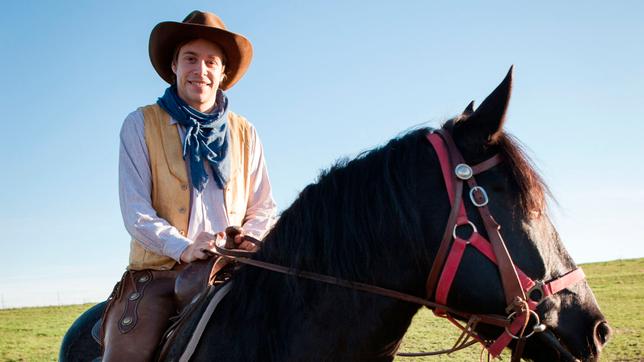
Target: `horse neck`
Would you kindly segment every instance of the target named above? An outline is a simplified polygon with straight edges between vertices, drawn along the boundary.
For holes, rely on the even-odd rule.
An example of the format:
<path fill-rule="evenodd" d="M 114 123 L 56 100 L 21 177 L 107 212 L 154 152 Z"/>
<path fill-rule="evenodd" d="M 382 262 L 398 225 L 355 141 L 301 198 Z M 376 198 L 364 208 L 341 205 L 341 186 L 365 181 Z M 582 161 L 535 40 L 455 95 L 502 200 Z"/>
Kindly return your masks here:
<path fill-rule="evenodd" d="M 393 289 L 417 295 L 423 295 L 426 276 L 431 263 L 430 253 L 423 241 L 436 239 L 427 237 L 426 219 L 430 221 L 428 209 L 437 207 L 427 198 L 418 199 L 415 194 L 428 195 L 441 185 L 440 170 L 432 166 L 433 161 L 425 150 L 428 146 L 422 132 L 386 146 L 342 168 L 330 171 L 318 184 L 305 188 L 293 205 L 283 212 L 280 220 L 265 240 L 265 245 L 256 258 L 297 269 L 321 273 Z M 357 360 L 389 360 L 419 307 L 405 302 L 287 276 L 246 266 L 235 278 L 235 284 L 208 329 L 208 344 L 219 354 L 224 353 L 222 360 Z M 232 339 L 243 342 L 223 345 Z M 436 230 L 435 235 L 442 233 L 442 226 Z"/>
<path fill-rule="evenodd" d="M 264 282 L 249 289 L 243 280 L 258 280 L 257 274 L 272 273 L 268 271 L 246 270 L 239 275 L 241 282 L 233 286 L 229 295 L 220 306 L 205 336 L 208 355 L 214 353 L 223 360 L 270 360 L 275 361 L 296 360 L 391 360 L 418 307 L 411 304 L 332 286 L 320 286 L 318 282 L 298 281 L 294 284 L 287 281 L 287 277 L 277 274 L 261 278 Z M 293 285 L 304 292 L 294 294 L 292 290 Z"/>

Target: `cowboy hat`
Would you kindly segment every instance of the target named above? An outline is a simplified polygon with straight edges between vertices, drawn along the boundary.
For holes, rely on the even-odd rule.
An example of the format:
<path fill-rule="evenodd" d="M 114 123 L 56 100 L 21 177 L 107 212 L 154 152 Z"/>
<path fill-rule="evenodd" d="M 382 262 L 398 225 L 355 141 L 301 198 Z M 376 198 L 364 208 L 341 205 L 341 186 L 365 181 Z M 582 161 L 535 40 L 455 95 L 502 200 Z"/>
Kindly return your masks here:
<path fill-rule="evenodd" d="M 177 46 L 181 43 L 195 39 L 205 39 L 217 44 L 223 51 L 226 57 L 225 69 L 226 77 L 221 83 L 220 88 L 226 90 L 233 86 L 245 73 L 252 59 L 252 46 L 249 40 L 241 35 L 228 31 L 219 17 L 213 13 L 194 10 L 181 22 L 162 22 L 156 25 L 151 33 L 149 43 L 149 52 L 151 63 L 161 78 L 170 84 L 174 83 L 175 76 L 171 68 L 174 53 Z"/>

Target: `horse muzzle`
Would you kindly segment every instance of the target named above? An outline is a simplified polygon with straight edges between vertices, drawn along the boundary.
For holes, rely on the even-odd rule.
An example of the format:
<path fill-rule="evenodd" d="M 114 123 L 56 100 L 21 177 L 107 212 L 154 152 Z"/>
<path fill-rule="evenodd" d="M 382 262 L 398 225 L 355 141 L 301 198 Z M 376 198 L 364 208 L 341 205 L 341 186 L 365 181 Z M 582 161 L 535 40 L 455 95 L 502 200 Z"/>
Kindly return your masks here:
<path fill-rule="evenodd" d="M 594 362 L 599 361 L 599 357 L 604 346 L 610 338 L 612 331 L 606 320 L 599 320 L 594 325 L 592 332 L 592 336 L 587 337 L 588 345 L 588 349 L 584 351 L 572 351 L 564 339 L 559 336 L 554 328 L 548 327 L 543 333 L 539 333 L 537 339 L 552 349 L 553 356 L 544 357 L 544 361 L 554 358 L 559 361 L 572 362 Z M 541 360 L 541 356 L 537 356 L 535 360 Z"/>

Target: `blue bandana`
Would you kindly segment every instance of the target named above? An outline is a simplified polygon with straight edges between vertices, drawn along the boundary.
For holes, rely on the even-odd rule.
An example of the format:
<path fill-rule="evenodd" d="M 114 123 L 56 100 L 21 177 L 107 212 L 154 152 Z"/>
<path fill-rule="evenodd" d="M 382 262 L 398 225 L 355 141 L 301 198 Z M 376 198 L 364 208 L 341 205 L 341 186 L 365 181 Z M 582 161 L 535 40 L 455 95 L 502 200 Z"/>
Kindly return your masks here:
<path fill-rule="evenodd" d="M 205 168 L 205 163 L 210 165 L 217 186 L 222 190 L 229 179 L 230 173 L 230 159 L 228 149 L 227 112 L 228 101 L 223 91 L 217 90 L 216 106 L 212 113 L 207 114 L 198 111 L 191 107 L 177 95 L 176 84 L 166 88 L 164 95 L 157 100 L 157 104 L 186 129 L 183 147 L 183 159 L 189 158 L 189 169 L 193 187 L 201 192 L 209 180 Z"/>

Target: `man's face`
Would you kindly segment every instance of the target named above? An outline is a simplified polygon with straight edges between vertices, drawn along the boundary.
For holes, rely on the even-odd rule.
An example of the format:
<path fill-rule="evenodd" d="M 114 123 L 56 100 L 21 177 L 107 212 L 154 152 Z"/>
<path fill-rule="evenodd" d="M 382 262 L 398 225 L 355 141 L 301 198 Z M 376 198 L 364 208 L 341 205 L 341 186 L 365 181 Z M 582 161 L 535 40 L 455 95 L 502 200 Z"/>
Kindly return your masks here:
<path fill-rule="evenodd" d="M 215 104 L 217 90 L 223 78 L 224 70 L 224 54 L 220 47 L 209 41 L 202 39 L 197 39 L 187 43 L 180 48 L 177 58 L 172 65 L 172 69 L 176 76 L 178 95 L 182 99 L 189 105 L 202 112 L 207 112 L 211 110 Z"/>

